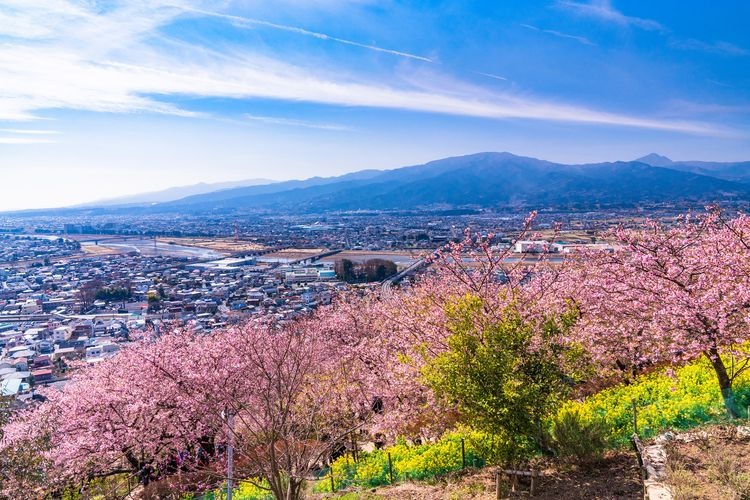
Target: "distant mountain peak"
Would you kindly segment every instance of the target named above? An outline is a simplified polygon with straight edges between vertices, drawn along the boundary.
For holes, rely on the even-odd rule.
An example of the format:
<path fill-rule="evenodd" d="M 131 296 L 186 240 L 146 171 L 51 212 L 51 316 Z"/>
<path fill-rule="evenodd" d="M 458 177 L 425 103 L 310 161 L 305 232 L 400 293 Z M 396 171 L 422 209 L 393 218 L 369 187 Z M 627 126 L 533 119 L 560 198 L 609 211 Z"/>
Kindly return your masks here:
<path fill-rule="evenodd" d="M 358 172 L 336 177 L 283 182 L 270 185 L 239 188 L 189 197 L 159 206 L 153 209 L 189 211 L 277 210 L 301 213 L 320 213 L 334 211 L 379 210 L 410 210 L 435 207 L 554 208 L 574 207 L 580 209 L 596 206 L 630 207 L 642 204 L 670 202 L 704 203 L 728 199 L 750 199 L 750 186 L 733 180 L 727 180 L 700 173 L 681 171 L 667 158 L 652 153 L 639 161 L 573 165 L 561 164 L 507 153 L 483 152 L 441 159 L 391 170 Z M 669 169 L 650 163 L 670 164 Z"/>
<path fill-rule="evenodd" d="M 708 203 L 750 201 L 750 161 L 739 162 L 673 161 L 662 155 L 651 153 L 637 160 L 582 164 L 564 164 L 502 152 L 483 152 L 446 158 L 389 170 L 361 170 L 334 177 L 321 177 L 260 184 L 259 179 L 226 184 L 201 184 L 65 209 L 69 215 L 81 210 L 115 214 L 172 213 L 213 214 L 222 213 L 231 214 L 252 212 L 309 213 L 343 212 L 365 210 L 442 210 L 446 208 L 518 210 L 522 209 L 587 210 L 609 207 L 637 207 L 652 204 L 677 203 L 700 206 Z M 58 209 L 33 213 L 61 213 Z"/>
<path fill-rule="evenodd" d="M 658 167 L 665 167 L 673 165 L 674 163 L 671 159 L 665 156 L 655 153 L 651 153 L 647 155 L 637 159 L 635 161 Z"/>

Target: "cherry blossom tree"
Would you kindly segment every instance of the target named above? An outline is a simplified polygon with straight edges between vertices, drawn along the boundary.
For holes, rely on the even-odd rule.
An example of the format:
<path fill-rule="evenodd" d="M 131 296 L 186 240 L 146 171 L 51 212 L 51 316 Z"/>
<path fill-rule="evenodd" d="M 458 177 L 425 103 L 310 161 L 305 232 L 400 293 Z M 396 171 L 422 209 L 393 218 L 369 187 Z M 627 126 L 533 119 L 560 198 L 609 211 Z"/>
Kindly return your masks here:
<path fill-rule="evenodd" d="M 350 358 L 341 355 L 337 339 L 326 332 L 326 316 L 324 311 L 316 316 L 287 324 L 282 328 L 255 325 L 232 328 L 200 339 L 190 349 L 200 349 L 197 364 L 189 374 L 179 371 L 179 365 L 163 367 L 163 371 L 180 384 L 182 393 L 199 402 L 205 411 L 221 409 L 234 415 L 234 429 L 222 427 L 219 441 L 226 442 L 230 433 L 238 456 L 238 474 L 242 477 L 266 479 L 276 498 L 292 499 L 300 497 L 303 482 L 350 433 L 367 423 L 371 397 L 363 391 Z M 210 383 L 204 376 L 210 372 Z"/>
<path fill-rule="evenodd" d="M 543 338 L 544 325 L 547 321 L 546 293 L 557 274 L 540 272 L 550 265 L 544 255 L 520 257 L 512 253 L 513 243 L 528 236 L 535 214 L 532 214 L 509 244 L 497 245 L 493 235 L 480 236 L 467 231 L 463 240 L 449 244 L 430 257 L 431 266 L 415 283 L 385 295 L 379 294 L 337 305 L 341 335 L 347 339 L 342 344 L 349 346 L 361 360 L 360 366 L 370 371 L 371 392 L 377 395 L 383 410 L 376 416 L 373 431 L 394 435 L 435 437 L 462 418 L 456 400 L 438 395 L 425 376 L 434 361 L 446 355 L 451 349 L 451 339 L 456 336 L 455 321 L 450 312 L 457 302 L 467 298 L 482 305 L 472 316 L 471 336 L 483 337 L 484 333 L 497 331 L 497 325 L 506 323 L 509 313 L 518 318 L 518 323 L 529 329 L 528 342 L 521 348 L 530 356 L 560 339 Z M 555 362 L 560 363 L 562 371 L 568 371 L 564 349 L 557 351 Z"/>
<path fill-rule="evenodd" d="M 62 391 L 49 391 L 47 402 L 18 416 L 4 428 L 3 450 L 14 450 L 41 438 L 45 445 L 39 449 L 46 462 L 45 474 L 51 488 L 84 483 L 95 478 L 127 473 L 136 475 L 144 483 L 156 477 L 199 471 L 209 478 L 205 488 L 224 480 L 223 448 L 232 438 L 237 458 L 237 477 L 265 479 L 276 498 L 291 499 L 300 497 L 303 482 L 351 432 L 367 423 L 372 399 L 353 376 L 352 359 L 339 354 L 336 336 L 327 335 L 323 320 L 317 316 L 281 326 L 268 323 L 250 323 L 203 335 L 179 328 L 153 339 L 144 339 L 109 359 L 80 372 Z M 234 424 L 230 429 L 222 415 L 234 414 Z"/>
<path fill-rule="evenodd" d="M 146 484 L 159 463 L 166 463 L 173 453 L 198 442 L 201 433 L 210 423 L 204 412 L 189 411 L 188 403 L 148 361 L 157 357 L 168 358 L 176 339 L 168 337 L 154 343 L 139 343 L 121 351 L 116 357 L 78 372 L 62 390 L 48 390 L 45 394 L 48 400 L 40 405 L 22 412 L 5 428 L 3 449 L 16 449 L 34 443 L 41 443 L 39 450 L 46 462 L 47 485 L 52 489 L 85 482 L 93 479 L 126 473 L 133 474 Z"/>
<path fill-rule="evenodd" d="M 715 371 L 727 411 L 731 417 L 738 415 L 732 385 L 734 379 L 749 367 L 750 359 L 746 344 L 750 338 L 750 218 L 743 215 L 726 221 L 717 210 L 713 210 L 699 218 L 683 217 L 668 225 L 649 220 L 641 230 L 616 229 L 607 235 L 617 249 L 610 252 L 591 250 L 579 253 L 570 259 L 560 281 L 559 293 L 576 301 L 582 314 L 575 336 L 603 366 L 633 375 L 651 366 L 669 363 L 682 363 L 700 356 L 707 358 Z"/>

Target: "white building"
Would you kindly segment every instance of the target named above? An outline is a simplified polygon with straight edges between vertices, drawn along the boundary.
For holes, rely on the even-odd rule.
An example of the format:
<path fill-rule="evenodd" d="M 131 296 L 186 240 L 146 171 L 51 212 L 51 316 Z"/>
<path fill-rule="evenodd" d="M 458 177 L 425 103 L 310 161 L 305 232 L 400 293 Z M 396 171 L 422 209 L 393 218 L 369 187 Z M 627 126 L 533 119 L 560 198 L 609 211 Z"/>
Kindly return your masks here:
<path fill-rule="evenodd" d="M 285 272 L 285 281 L 288 283 L 295 283 L 315 281 L 319 280 L 319 272 L 317 268 L 301 268 L 299 269 L 295 269 L 290 272 Z"/>
<path fill-rule="evenodd" d="M 548 241 L 540 240 L 520 240 L 515 243 L 514 250 L 517 253 L 553 253 L 557 252 L 557 247 Z"/>
<path fill-rule="evenodd" d="M 70 339 L 72 332 L 71 328 L 67 326 L 61 326 L 54 329 L 52 333 L 52 338 L 53 342 L 59 342 L 64 341 Z"/>

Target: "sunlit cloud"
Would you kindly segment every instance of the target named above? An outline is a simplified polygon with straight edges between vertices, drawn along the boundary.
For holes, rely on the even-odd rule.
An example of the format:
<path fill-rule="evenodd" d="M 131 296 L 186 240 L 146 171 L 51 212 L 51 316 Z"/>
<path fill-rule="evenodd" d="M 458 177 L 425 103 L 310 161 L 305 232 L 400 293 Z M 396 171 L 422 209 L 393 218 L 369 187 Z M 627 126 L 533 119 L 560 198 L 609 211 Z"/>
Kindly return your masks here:
<path fill-rule="evenodd" d="M 493 119 L 526 119 L 597 124 L 655 129 L 706 135 L 721 135 L 727 132 L 711 124 L 626 115 L 588 108 L 530 95 L 495 91 L 437 74 L 410 73 L 408 68 L 395 71 L 384 79 L 333 68 L 324 71 L 243 46 L 208 47 L 162 36 L 160 29 L 181 17 L 204 15 L 205 8 L 200 1 L 185 2 L 135 1 L 116 3 L 104 11 L 80 3 L 61 0 L 46 2 L 12 0 L 0 8 L 8 22 L 0 30 L 15 37 L 0 44 L 0 121 L 31 120 L 43 115 L 43 110 L 62 109 L 117 113 L 149 112 L 189 117 L 206 116 L 169 102 L 170 98 L 179 96 L 274 100 L 389 109 Z M 358 43 L 288 26 L 237 17 L 241 20 L 349 45 Z M 412 58 L 420 56 L 362 44 L 364 49 Z M 27 34 L 22 33 L 30 26 L 37 26 Z"/>

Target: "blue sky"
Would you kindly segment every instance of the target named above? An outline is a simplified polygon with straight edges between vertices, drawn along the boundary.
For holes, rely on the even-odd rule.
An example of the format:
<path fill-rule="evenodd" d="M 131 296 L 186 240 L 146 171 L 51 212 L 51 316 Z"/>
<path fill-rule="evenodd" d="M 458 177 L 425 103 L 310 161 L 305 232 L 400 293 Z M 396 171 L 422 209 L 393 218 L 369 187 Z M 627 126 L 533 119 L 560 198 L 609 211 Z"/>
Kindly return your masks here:
<path fill-rule="evenodd" d="M 750 1 L 546 0 L 503 1 L 279 0 L 212 1 L 190 0 L 5 0 L 0 3 L 0 210 L 64 205 L 179 185 L 256 178 L 284 179 L 337 174 L 367 168 L 390 168 L 479 151 L 505 151 L 570 163 L 630 159 L 655 151 L 677 159 L 750 160 Z"/>

